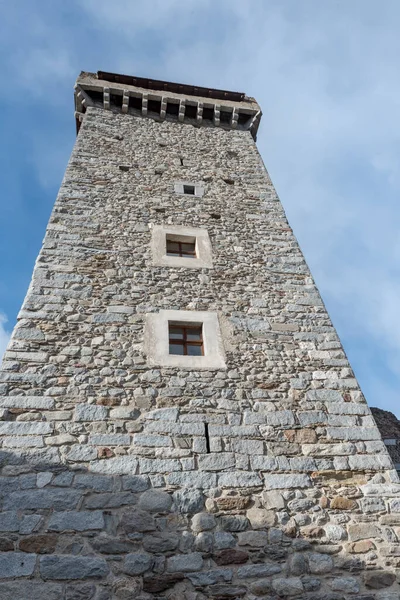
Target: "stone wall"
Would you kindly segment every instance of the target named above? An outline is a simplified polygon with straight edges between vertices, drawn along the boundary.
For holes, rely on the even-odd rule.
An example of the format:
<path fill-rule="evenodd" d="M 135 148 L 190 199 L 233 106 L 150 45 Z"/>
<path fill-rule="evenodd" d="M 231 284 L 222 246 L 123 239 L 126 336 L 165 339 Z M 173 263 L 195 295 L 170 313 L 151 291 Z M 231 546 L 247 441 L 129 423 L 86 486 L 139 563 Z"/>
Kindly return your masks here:
<path fill-rule="evenodd" d="M 0 371 L 1 448 L 0 599 L 59 600 L 164 599 L 191 600 L 241 598 L 319 600 L 399 600 L 398 570 L 400 551 L 400 487 L 399 480 L 249 132 L 156 121 L 88 107 L 50 222 L 30 287 Z M 145 317 L 162 309 L 217 312 L 227 368 L 201 369 L 147 367 Z M 152 265 L 151 230 L 155 224 L 206 228 L 211 241 L 213 267 L 198 270 Z M 200 198 L 175 194 L 175 182 L 204 182 L 204 195 Z"/>

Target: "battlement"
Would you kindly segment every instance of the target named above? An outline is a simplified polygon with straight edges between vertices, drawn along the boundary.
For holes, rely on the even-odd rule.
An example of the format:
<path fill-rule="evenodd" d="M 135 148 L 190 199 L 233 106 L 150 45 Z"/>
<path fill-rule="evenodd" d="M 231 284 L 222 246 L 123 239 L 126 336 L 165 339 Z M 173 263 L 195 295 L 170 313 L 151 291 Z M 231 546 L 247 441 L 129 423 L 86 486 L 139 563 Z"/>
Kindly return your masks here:
<path fill-rule="evenodd" d="M 97 73 L 81 72 L 75 86 L 75 114 L 78 131 L 87 107 L 91 106 L 161 121 L 166 120 L 190 124 L 196 126 L 219 127 L 227 129 L 249 130 L 255 140 L 262 113 L 260 107 L 256 101 L 242 93 L 149 79 L 98 71 Z"/>

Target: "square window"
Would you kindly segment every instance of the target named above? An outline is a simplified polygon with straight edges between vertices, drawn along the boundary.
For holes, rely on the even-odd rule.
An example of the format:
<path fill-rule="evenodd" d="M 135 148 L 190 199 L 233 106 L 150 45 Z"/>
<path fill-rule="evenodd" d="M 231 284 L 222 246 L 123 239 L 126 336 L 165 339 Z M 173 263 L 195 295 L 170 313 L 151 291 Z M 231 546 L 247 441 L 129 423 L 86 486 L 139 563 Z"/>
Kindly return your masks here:
<path fill-rule="evenodd" d="M 201 356 L 204 354 L 202 329 L 202 325 L 190 323 L 185 323 L 184 325 L 174 324 L 173 322 L 169 322 L 169 354 L 175 355 L 196 356 Z"/>
<path fill-rule="evenodd" d="M 193 185 L 188 185 L 184 184 L 183 186 L 183 190 L 184 194 L 193 195 L 195 195 L 195 186 Z"/>
<path fill-rule="evenodd" d="M 197 370 L 206 369 L 213 370 L 226 368 L 225 356 L 217 313 L 201 311 L 169 310 L 161 310 L 157 313 L 150 313 L 146 315 L 145 333 L 145 349 L 148 364 L 152 366 L 185 368 Z"/>
<path fill-rule="evenodd" d="M 174 182 L 174 191 L 176 194 L 188 196 L 189 195 L 199 198 L 203 197 L 205 191 L 204 182 L 183 181 L 179 182 Z"/>
<path fill-rule="evenodd" d="M 179 236 L 167 234 L 166 239 L 166 255 L 168 256 L 181 257 L 186 258 L 193 259 L 197 258 L 196 253 L 196 239 L 188 236 Z"/>
<path fill-rule="evenodd" d="M 212 250 L 210 241 L 207 230 L 203 229 L 178 226 L 153 225 L 152 230 L 152 246 L 153 264 L 157 266 L 179 267 L 190 268 L 212 268 Z"/>

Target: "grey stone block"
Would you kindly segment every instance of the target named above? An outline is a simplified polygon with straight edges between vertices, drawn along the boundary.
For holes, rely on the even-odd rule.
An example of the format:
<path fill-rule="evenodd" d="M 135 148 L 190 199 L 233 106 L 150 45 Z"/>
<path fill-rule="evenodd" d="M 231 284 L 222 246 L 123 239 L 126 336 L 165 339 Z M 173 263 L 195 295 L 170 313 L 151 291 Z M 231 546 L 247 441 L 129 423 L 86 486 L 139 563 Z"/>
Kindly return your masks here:
<path fill-rule="evenodd" d="M 54 427 L 53 423 L 41 422 L 28 422 L 11 421 L 7 422 L 0 422 L 0 435 L 39 435 L 48 434 L 52 432 Z"/>
<path fill-rule="evenodd" d="M 239 471 L 234 471 L 232 472 L 223 473 L 218 476 L 218 485 L 221 487 L 257 487 L 262 485 L 262 481 L 258 474 L 253 472 Z"/>
<path fill-rule="evenodd" d="M 312 486 L 311 478 L 307 475 L 301 474 L 275 474 L 273 475 L 265 475 L 265 485 L 267 489 L 303 488 Z"/>
<path fill-rule="evenodd" d="M 150 569 L 153 561 L 152 556 L 149 554 L 137 552 L 137 553 L 128 554 L 125 559 L 123 567 L 123 571 L 129 575 L 134 576 L 139 575 Z"/>
<path fill-rule="evenodd" d="M 199 467 L 201 470 L 212 471 L 218 471 L 226 469 L 232 469 L 235 465 L 235 457 L 233 453 L 211 453 L 203 456 L 199 456 L 198 461 Z"/>
<path fill-rule="evenodd" d="M 112 475 L 125 474 L 135 474 L 137 467 L 138 463 L 137 459 L 131 456 L 122 456 L 108 459 L 92 461 L 90 464 L 90 470 L 94 473 L 100 473 Z"/>
<path fill-rule="evenodd" d="M 162 491 L 152 490 L 145 491 L 141 496 L 138 504 L 140 508 L 147 510 L 151 512 L 168 512 L 172 504 L 172 497 L 167 493 Z"/>
<path fill-rule="evenodd" d="M 55 404 L 54 399 L 49 397 L 33 396 L 2 396 L 0 399 L 0 407 L 7 408 L 17 408 L 36 409 L 43 410 L 50 409 L 54 408 Z"/>
<path fill-rule="evenodd" d="M 173 500 L 175 509 L 179 512 L 188 514 L 193 514 L 201 511 L 204 505 L 204 498 L 203 494 L 200 490 L 194 489 L 181 489 L 183 490 L 178 490 L 173 493 Z"/>
<path fill-rule="evenodd" d="M 0 579 L 16 578 L 29 576 L 33 574 L 35 568 L 37 555 L 35 554 L 29 554 L 22 552 L 9 552 L 0 554 Z"/>
<path fill-rule="evenodd" d="M 167 572 L 173 573 L 176 572 L 189 573 L 187 572 L 198 571 L 202 569 L 203 563 L 203 559 L 201 553 L 196 552 L 194 553 L 184 554 L 173 556 L 167 559 Z"/>
<path fill-rule="evenodd" d="M 89 444 L 95 445 L 106 446 L 130 446 L 130 435 L 124 434 L 93 434 L 89 436 Z"/>
<path fill-rule="evenodd" d="M 102 476 L 100 475 L 82 474 L 75 475 L 73 486 L 80 489 L 88 489 L 93 490 L 99 492 L 109 492 L 113 490 L 113 480 L 108 477 Z"/>
<path fill-rule="evenodd" d="M 74 421 L 100 421 L 106 419 L 108 415 L 108 407 L 100 406 L 81 403 L 76 405 L 75 412 Z"/>
<path fill-rule="evenodd" d="M 190 573 L 186 576 L 191 582 L 195 586 L 204 586 L 213 585 L 220 582 L 231 582 L 233 575 L 233 571 L 230 569 L 215 569 L 203 572 L 195 573 Z"/>
<path fill-rule="evenodd" d="M 88 512 L 82 511 L 80 512 L 72 511 L 66 512 L 54 512 L 51 516 L 48 525 L 48 529 L 51 531 L 66 531 L 71 530 L 75 531 L 96 530 L 104 528 L 104 520 L 102 511 L 94 511 Z"/>
<path fill-rule="evenodd" d="M 63 594 L 62 585 L 51 583 L 37 582 L 30 580 L 1 582 L 0 585 L 0 596 L 1 600 L 60 600 Z"/>
<path fill-rule="evenodd" d="M 166 477 L 167 483 L 170 485 L 174 485 L 182 487 L 205 489 L 216 487 L 217 483 L 217 475 L 212 473 L 190 472 L 175 472 L 173 473 L 169 473 Z"/>
<path fill-rule="evenodd" d="M 129 490 L 133 492 L 141 492 L 146 490 L 149 488 L 150 482 L 148 476 L 137 475 L 139 476 L 122 476 L 122 485 L 124 490 Z"/>
<path fill-rule="evenodd" d="M 57 510 L 75 509 L 81 497 L 81 493 L 77 490 L 52 489 L 46 488 L 47 489 L 13 492 L 6 497 L 4 501 L 4 508 L 20 510 L 29 509 L 47 509 L 51 508 Z"/>
<path fill-rule="evenodd" d="M 51 556 L 44 556 L 40 558 L 40 573 L 43 579 L 66 580 L 73 580 L 91 578 L 99 578 L 104 577 L 109 573 L 109 568 L 105 560 L 101 558 L 84 556 L 53 555 Z"/>
<path fill-rule="evenodd" d="M 20 526 L 20 518 L 16 511 L 8 511 L 4 512 L 0 512 L 0 532 L 14 532 L 19 530 Z"/>

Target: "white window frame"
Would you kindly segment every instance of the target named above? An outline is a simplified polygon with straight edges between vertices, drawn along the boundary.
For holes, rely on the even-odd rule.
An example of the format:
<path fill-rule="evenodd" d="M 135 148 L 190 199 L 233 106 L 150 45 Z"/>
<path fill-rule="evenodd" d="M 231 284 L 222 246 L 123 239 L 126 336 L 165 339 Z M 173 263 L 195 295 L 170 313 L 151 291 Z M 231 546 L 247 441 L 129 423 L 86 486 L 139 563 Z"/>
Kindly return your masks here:
<path fill-rule="evenodd" d="M 152 228 L 152 234 L 151 245 L 153 261 L 154 266 L 180 267 L 193 269 L 212 268 L 212 248 L 207 229 L 185 227 L 181 226 L 154 225 Z M 192 258 L 175 256 L 167 256 L 166 247 L 167 249 L 167 237 L 175 239 L 177 241 L 185 241 L 184 238 L 195 238 L 196 257 Z"/>
<path fill-rule="evenodd" d="M 183 195 L 188 198 L 192 197 L 196 197 L 198 198 L 204 196 L 205 187 L 203 182 L 180 181 L 182 182 L 175 182 L 174 186 L 174 190 L 176 194 Z M 188 194 L 184 192 L 184 186 L 193 186 L 195 189 L 194 194 Z"/>
<path fill-rule="evenodd" d="M 211 369 L 226 369 L 225 355 L 220 327 L 217 313 L 205 311 L 161 310 L 157 313 L 150 313 L 146 315 L 145 328 L 145 349 L 149 366 L 188 368 L 192 370 Z M 204 356 L 175 355 L 169 353 L 169 323 L 186 325 L 190 324 L 202 326 Z"/>

